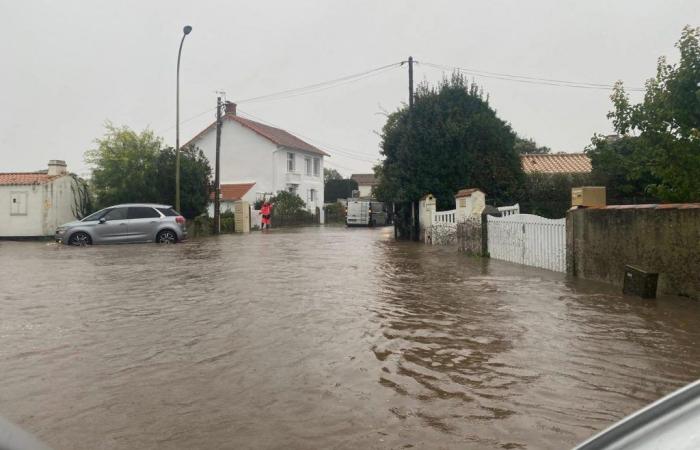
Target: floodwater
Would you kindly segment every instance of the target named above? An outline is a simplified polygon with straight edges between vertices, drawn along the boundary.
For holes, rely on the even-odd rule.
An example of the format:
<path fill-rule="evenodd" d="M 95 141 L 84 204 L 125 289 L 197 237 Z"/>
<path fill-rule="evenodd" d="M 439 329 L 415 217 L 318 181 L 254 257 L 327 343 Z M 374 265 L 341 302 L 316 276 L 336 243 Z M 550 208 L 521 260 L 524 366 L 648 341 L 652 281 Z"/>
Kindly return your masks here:
<path fill-rule="evenodd" d="M 700 304 L 686 299 L 670 298 L 648 301 L 620 296 L 615 288 L 567 279 L 565 275 L 486 259 L 470 258 L 445 248 L 393 242 L 392 229 L 350 229 L 325 227 L 203 239 L 171 246 L 135 245 L 71 248 L 36 242 L 0 242 L 0 414 L 38 436 L 55 449 L 334 449 L 556 449 L 570 447 L 651 401 L 695 379 L 700 375 Z"/>

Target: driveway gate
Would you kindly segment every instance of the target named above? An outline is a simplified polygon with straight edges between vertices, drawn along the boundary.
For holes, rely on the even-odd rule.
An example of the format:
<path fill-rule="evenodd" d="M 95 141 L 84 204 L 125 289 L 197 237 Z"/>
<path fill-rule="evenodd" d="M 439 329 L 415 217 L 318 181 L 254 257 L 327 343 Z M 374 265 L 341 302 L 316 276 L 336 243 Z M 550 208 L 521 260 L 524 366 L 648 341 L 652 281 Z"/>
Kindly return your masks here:
<path fill-rule="evenodd" d="M 487 222 L 488 250 L 490 257 L 521 264 L 562 272 L 566 272 L 566 242 L 565 219 L 551 219 L 529 214 L 517 214 L 504 217 L 487 216 Z"/>

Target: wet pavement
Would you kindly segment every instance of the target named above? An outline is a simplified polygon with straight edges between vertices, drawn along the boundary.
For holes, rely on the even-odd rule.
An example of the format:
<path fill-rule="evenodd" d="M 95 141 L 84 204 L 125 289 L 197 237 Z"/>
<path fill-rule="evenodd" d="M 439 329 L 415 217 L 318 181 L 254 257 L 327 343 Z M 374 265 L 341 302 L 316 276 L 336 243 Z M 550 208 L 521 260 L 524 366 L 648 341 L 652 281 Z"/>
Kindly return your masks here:
<path fill-rule="evenodd" d="M 353 448 L 564 449 L 700 375 L 700 303 L 684 299 L 643 300 L 622 297 L 614 287 L 567 279 L 565 275 L 486 259 L 470 258 L 445 248 L 393 242 L 392 229 L 350 229 L 325 227 L 203 239 L 170 246 L 136 245 L 71 248 L 36 242 L 0 242 L 0 414 L 40 437 L 55 449 L 114 449 Z"/>

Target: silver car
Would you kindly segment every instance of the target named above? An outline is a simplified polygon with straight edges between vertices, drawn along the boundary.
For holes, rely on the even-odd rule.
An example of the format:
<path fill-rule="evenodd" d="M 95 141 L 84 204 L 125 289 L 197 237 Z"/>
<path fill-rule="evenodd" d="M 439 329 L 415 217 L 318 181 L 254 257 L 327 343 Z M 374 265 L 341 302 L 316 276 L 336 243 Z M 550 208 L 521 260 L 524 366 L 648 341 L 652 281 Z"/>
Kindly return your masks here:
<path fill-rule="evenodd" d="M 80 245 L 145 242 L 174 243 L 186 239 L 187 235 L 184 218 L 169 205 L 138 203 L 140 204 L 124 204 L 112 206 L 96 212 L 86 217 L 81 220 L 67 223 L 57 228 L 55 236 L 56 241 L 62 243 L 70 245 Z"/>

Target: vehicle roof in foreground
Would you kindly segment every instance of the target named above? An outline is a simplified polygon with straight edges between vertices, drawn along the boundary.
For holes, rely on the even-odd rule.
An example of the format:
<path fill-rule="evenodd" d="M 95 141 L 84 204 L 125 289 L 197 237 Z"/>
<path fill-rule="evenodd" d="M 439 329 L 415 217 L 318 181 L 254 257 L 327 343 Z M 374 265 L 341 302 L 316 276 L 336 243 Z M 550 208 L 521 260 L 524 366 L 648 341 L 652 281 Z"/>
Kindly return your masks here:
<path fill-rule="evenodd" d="M 640 450 L 663 449 L 687 450 L 700 448 L 700 380 L 697 380 L 623 419 L 614 425 L 576 447 L 574 450 Z"/>

